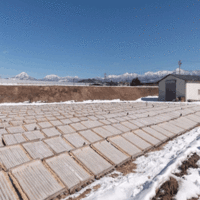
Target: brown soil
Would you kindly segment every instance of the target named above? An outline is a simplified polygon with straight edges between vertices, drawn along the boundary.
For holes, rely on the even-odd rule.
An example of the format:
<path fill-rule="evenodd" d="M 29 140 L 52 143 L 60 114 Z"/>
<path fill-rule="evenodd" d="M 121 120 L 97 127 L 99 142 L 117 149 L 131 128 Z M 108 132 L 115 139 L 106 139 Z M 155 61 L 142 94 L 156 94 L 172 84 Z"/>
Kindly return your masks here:
<path fill-rule="evenodd" d="M 98 190 L 101 186 L 99 183 L 98 185 L 97 185 L 93 187 L 94 191 Z"/>
<path fill-rule="evenodd" d="M 93 189 L 87 189 L 86 191 L 81 194 L 77 197 L 73 198 L 71 197 L 67 200 L 81 200 L 81 199 L 86 197 L 88 193 L 89 194 L 92 190 Z M 99 185 L 97 185 L 93 187 L 94 191 L 98 190 L 101 186 L 102 185 L 97 184 Z"/>
<path fill-rule="evenodd" d="M 182 177 L 182 176 L 187 174 L 187 169 L 190 168 L 198 168 L 198 165 L 196 164 L 197 162 L 200 158 L 200 156 L 199 156 L 195 153 L 187 160 L 182 162 L 182 164 L 179 168 L 179 170 L 182 172 L 178 173 L 175 173 L 176 176 L 181 177 Z"/>
<path fill-rule="evenodd" d="M 73 198 L 71 197 L 67 200 L 82 200 L 80 199 L 87 197 L 85 196 L 91 192 L 91 189 L 87 189 L 86 191 L 81 194 L 77 197 Z"/>
<path fill-rule="evenodd" d="M 130 173 L 133 173 L 134 171 L 137 167 L 137 166 L 134 162 L 133 164 L 134 160 L 130 160 L 130 161 L 121 166 L 117 167 L 116 170 L 122 173 L 124 174 L 122 175 L 126 175 Z"/>
<path fill-rule="evenodd" d="M 172 200 L 176 193 L 177 193 L 178 189 L 178 183 L 175 178 L 170 177 L 170 180 L 165 182 L 162 186 L 161 184 L 161 186 L 157 192 L 155 197 L 152 198 L 152 200 Z"/>
<path fill-rule="evenodd" d="M 148 157 L 148 153 L 158 151 L 163 150 L 164 146 L 169 143 L 167 142 L 169 141 L 166 142 L 162 144 L 157 147 L 153 148 L 149 150 L 148 150 L 144 156 L 147 157 Z"/>
<path fill-rule="evenodd" d="M 128 100 L 134 100 L 146 96 L 153 96 L 158 95 L 158 87 L 103 87 L 81 86 L 0 86 L 0 103 L 7 102 L 22 102 L 27 101 L 31 102 L 35 101 L 56 102 L 72 100 L 78 101 L 91 100 L 99 99 L 100 100 L 109 100 L 113 99 Z"/>
<path fill-rule="evenodd" d="M 200 195 L 199 197 L 198 195 L 198 198 L 194 198 L 194 197 L 190 199 L 187 200 L 199 200 Z"/>
<path fill-rule="evenodd" d="M 120 175 L 119 174 L 113 173 L 114 174 L 110 174 L 109 177 L 116 178 Z"/>

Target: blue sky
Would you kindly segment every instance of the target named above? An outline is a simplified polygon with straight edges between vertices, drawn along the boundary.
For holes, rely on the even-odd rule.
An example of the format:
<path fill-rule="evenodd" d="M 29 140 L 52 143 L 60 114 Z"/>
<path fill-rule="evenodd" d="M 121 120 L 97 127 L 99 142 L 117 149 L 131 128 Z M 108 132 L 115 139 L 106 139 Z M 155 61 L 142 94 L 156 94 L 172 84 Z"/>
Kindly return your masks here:
<path fill-rule="evenodd" d="M 109 74 L 137 73 L 142 74 L 148 71 L 173 70 L 179 67 L 177 63 L 180 58 L 183 62 L 182 69 L 189 70 L 200 70 L 200 0 L 170 0 L 166 1 L 162 0 L 103 0 L 99 1 L 95 0 L 19 0 L 1 0 L 0 5 L 0 75 L 3 77 L 11 77 L 23 71 L 36 78 L 41 78 L 50 74 L 55 74 L 59 76 L 78 76 L 81 78 L 89 78 L 99 76 L 103 77 L 104 73 Z"/>

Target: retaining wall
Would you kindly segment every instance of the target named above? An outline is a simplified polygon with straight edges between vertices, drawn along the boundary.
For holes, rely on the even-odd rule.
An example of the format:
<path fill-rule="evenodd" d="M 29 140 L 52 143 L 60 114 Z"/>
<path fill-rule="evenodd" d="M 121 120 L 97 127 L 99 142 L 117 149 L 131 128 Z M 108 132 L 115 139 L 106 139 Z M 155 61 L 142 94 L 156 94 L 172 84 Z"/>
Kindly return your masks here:
<path fill-rule="evenodd" d="M 83 86 L 0 86 L 0 103 L 7 102 L 17 102 L 32 101 L 30 102 L 37 101 L 56 102 L 72 100 L 78 101 L 91 100 L 110 100 L 114 99 L 127 100 L 135 100 L 142 97 L 149 96 L 158 96 L 158 87 L 153 86 L 153 87 L 149 86 L 145 87 L 144 86 L 140 87 L 115 87 Z"/>

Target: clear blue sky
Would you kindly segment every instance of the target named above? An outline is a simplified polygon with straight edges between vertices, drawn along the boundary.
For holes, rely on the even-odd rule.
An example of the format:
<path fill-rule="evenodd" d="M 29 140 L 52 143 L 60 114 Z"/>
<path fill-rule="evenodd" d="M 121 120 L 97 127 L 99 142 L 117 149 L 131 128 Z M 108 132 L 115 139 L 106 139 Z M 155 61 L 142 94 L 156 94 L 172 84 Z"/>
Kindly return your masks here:
<path fill-rule="evenodd" d="M 141 74 L 148 71 L 169 70 L 173 70 L 178 67 L 177 63 L 180 58 L 183 62 L 182 69 L 189 70 L 200 69 L 200 0 L 96 0 L 7 0 L 0 0 L 0 75 L 3 77 L 11 77 L 23 71 L 36 78 L 41 78 L 46 75 L 53 74 L 60 76 L 78 76 L 81 78 L 88 78 L 99 76 L 103 77 L 104 73 L 110 74 L 137 73 Z"/>

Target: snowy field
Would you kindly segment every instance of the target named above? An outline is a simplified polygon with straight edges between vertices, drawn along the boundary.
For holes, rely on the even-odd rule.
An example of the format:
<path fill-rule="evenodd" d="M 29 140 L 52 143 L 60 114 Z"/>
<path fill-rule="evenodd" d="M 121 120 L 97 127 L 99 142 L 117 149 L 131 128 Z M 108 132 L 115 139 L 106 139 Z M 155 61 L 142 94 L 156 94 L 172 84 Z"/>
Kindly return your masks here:
<path fill-rule="evenodd" d="M 81 83 L 73 82 L 75 83 L 71 82 L 66 82 L 50 81 L 46 81 L 30 80 L 19 80 L 15 79 L 17 80 L 7 79 L 0 79 L 0 85 L 34 85 L 45 86 L 49 85 L 50 86 L 54 85 L 63 86 L 87 86 L 90 84 L 88 83 Z"/>
<path fill-rule="evenodd" d="M 39 105 L 50 105 L 59 104 L 57 105 L 64 104 L 87 104 L 104 103 L 118 103 L 123 102 L 128 103 L 128 102 L 132 103 L 137 102 L 143 102 L 148 100 L 149 101 L 153 101 L 157 103 L 158 103 L 158 96 L 148 96 L 144 98 L 140 98 L 134 101 L 123 101 L 119 99 L 107 100 L 86 100 L 81 102 L 77 102 L 73 100 L 69 101 L 61 102 L 50 103 L 46 103 L 41 101 L 33 102 L 29 103 L 28 101 L 16 103 L 0 103 L 0 106 L 11 106 L 24 105 L 28 106 L 26 105 L 34 105 L 32 106 Z"/>
<path fill-rule="evenodd" d="M 9 106 L 26 105 L 34 105 L 32 106 L 39 105 L 50 105 L 59 104 L 57 105 L 64 104 L 87 104 L 110 103 L 118 103 L 122 102 L 127 103 L 142 102 L 148 104 L 148 102 L 153 103 L 160 104 L 158 103 L 163 104 L 163 101 L 158 101 L 158 96 L 145 96 L 147 97 L 143 97 L 136 100 L 130 101 L 117 99 L 109 100 L 87 100 L 79 102 L 73 100 L 62 102 L 47 103 L 40 101 L 34 102 L 34 101 L 30 103 L 28 101 L 16 103 L 0 103 L 0 106 Z M 195 104 L 200 105 L 200 102 L 165 102 L 168 104 L 184 104 L 191 105 Z"/>

